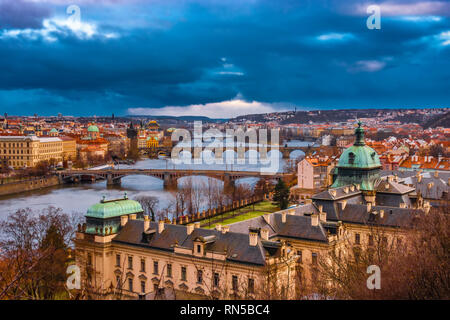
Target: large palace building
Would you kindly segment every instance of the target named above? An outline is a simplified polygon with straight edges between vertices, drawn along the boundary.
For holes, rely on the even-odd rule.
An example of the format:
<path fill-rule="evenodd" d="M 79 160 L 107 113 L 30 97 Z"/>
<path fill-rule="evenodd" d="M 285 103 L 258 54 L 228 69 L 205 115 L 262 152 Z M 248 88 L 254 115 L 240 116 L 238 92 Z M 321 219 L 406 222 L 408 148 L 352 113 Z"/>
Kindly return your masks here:
<path fill-rule="evenodd" d="M 27 167 L 33 167 L 38 163 L 42 161 L 48 161 L 52 160 L 59 162 L 63 160 L 63 154 L 64 150 L 63 146 L 63 142 L 60 138 L 54 137 L 50 137 L 46 138 L 33 136 L 0 136 L 0 159 L 2 163 L 2 166 L 9 166 L 17 169 Z"/>
<path fill-rule="evenodd" d="M 417 194 L 415 189 L 399 182 L 397 176 L 380 177 L 379 171 L 381 167 L 378 155 L 364 143 L 364 132 L 360 123 L 355 132 L 356 138 L 353 146 L 344 151 L 337 166 L 337 175 L 332 187 L 313 196 L 306 204 L 225 226 L 217 225 L 215 230 L 201 229 L 198 223 L 185 226 L 166 223 L 162 221 L 152 223 L 139 204 L 126 198 L 109 201 L 103 200 L 89 209 L 86 215 L 86 223 L 79 227 L 76 237 L 77 262 L 84 272 L 87 287 L 95 288 L 106 296 L 121 294 L 130 298 L 144 297 L 150 300 L 159 297 L 172 298 L 207 297 L 227 299 L 238 298 L 280 298 L 287 299 L 297 297 L 302 288 L 315 282 L 319 259 L 336 250 L 340 250 L 349 244 L 356 246 L 373 246 L 378 239 L 387 244 L 396 244 L 404 238 L 406 229 L 412 226 L 415 216 L 428 212 L 431 206 Z"/>

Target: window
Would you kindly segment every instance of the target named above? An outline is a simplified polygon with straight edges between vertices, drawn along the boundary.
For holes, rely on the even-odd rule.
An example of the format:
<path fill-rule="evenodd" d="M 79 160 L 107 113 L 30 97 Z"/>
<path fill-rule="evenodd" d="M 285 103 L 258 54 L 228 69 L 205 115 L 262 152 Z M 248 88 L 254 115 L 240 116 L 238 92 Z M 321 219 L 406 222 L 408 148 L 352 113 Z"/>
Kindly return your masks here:
<path fill-rule="evenodd" d="M 186 267 L 181 267 L 181 280 L 183 281 L 187 281 L 186 276 Z"/>
<path fill-rule="evenodd" d="M 146 289 L 145 285 L 146 287 L 145 281 L 141 281 L 141 293 L 145 293 L 146 292 L 145 288 Z"/>
<path fill-rule="evenodd" d="M 129 291 L 132 292 L 133 292 L 133 280 L 134 279 L 130 278 L 128 280 Z"/>
<path fill-rule="evenodd" d="M 198 270 L 197 273 L 197 283 L 201 284 L 203 281 L 203 274 L 202 270 Z"/>
<path fill-rule="evenodd" d="M 133 257 L 129 256 L 128 259 L 128 269 L 133 269 Z"/>
<path fill-rule="evenodd" d="M 253 294 L 254 292 L 254 280 L 253 278 L 249 278 L 248 281 L 248 293 Z"/>
<path fill-rule="evenodd" d="M 121 287 L 121 277 L 120 276 L 116 276 L 116 282 L 117 286 L 116 286 L 119 290 Z"/>
<path fill-rule="evenodd" d="M 374 244 L 374 240 L 373 235 L 369 235 L 368 242 L 369 246 L 373 246 Z"/>
<path fill-rule="evenodd" d="M 145 272 L 146 267 L 145 264 L 145 259 L 141 259 L 141 270 L 139 271 L 144 272 Z"/>
<path fill-rule="evenodd" d="M 171 278 L 172 276 L 172 266 L 171 264 L 167 264 L 167 277 Z"/>
<path fill-rule="evenodd" d="M 312 256 L 312 264 L 317 265 L 317 253 L 314 253 L 313 251 Z"/>
<path fill-rule="evenodd" d="M 157 276 L 158 272 L 158 261 L 154 261 L 153 264 L 153 274 L 156 274 Z"/>
<path fill-rule="evenodd" d="M 355 154 L 351 152 L 349 154 L 349 163 L 352 164 L 354 163 L 355 158 Z"/>
<path fill-rule="evenodd" d="M 87 264 L 88 266 L 92 266 L 92 255 L 93 254 L 89 253 L 87 255 Z"/>
<path fill-rule="evenodd" d="M 214 286 L 217 287 L 219 286 L 220 281 L 220 277 L 218 273 L 214 273 Z"/>
<path fill-rule="evenodd" d="M 238 287 L 238 277 L 235 275 L 233 275 L 232 278 L 232 289 L 233 291 L 237 291 Z"/>
<path fill-rule="evenodd" d="M 302 252 L 303 251 L 299 250 L 297 252 L 298 257 L 297 261 L 298 263 L 302 263 Z"/>
<path fill-rule="evenodd" d="M 355 233 L 355 244 L 358 244 L 359 246 L 360 242 L 360 234 L 359 233 Z"/>
<path fill-rule="evenodd" d="M 201 245 L 199 244 L 197 244 L 197 253 L 201 253 Z"/>
<path fill-rule="evenodd" d="M 116 254 L 116 266 L 120 267 L 121 259 L 121 258 L 120 254 Z"/>

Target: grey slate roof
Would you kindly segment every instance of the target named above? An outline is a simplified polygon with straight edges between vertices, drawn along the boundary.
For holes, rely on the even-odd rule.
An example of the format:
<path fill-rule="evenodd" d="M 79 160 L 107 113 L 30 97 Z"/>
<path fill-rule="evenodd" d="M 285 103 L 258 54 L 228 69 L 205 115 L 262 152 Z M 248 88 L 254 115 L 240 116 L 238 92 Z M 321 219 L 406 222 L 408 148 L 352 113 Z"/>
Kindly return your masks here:
<path fill-rule="evenodd" d="M 377 225 L 389 227 L 409 227 L 412 225 L 414 218 L 422 212 L 421 210 L 408 208 L 399 208 L 384 206 L 373 206 L 370 212 L 367 211 L 367 205 L 348 204 L 342 212 L 340 212 L 341 221 L 345 223 L 352 223 L 368 225 Z M 383 218 L 380 217 L 380 210 L 384 210 L 384 214 Z M 376 215 L 372 214 L 377 211 Z"/>
<path fill-rule="evenodd" d="M 344 186 L 323 191 L 312 196 L 313 200 L 317 199 L 328 200 L 339 200 L 354 196 L 358 194 L 359 194 L 363 193 L 355 187 L 353 192 L 350 188 L 352 186 L 350 185 L 346 186 Z M 333 196 L 330 191 L 333 190 L 337 193 L 335 194 L 337 195 Z M 348 193 L 343 192 L 347 187 L 348 189 Z"/>
<path fill-rule="evenodd" d="M 228 225 L 230 226 L 230 231 L 244 234 L 248 233 L 249 228 L 255 229 L 264 228 L 269 230 L 269 237 L 274 237 L 276 236 L 293 238 L 305 240 L 327 242 L 327 232 L 320 222 L 318 226 L 311 226 L 311 216 L 293 215 L 286 214 L 286 222 L 282 223 L 282 213 L 277 212 L 268 215 L 269 221 L 268 223 L 262 216 Z"/>
<path fill-rule="evenodd" d="M 206 250 L 221 253 L 227 252 L 227 260 L 242 263 L 250 264 L 265 265 L 265 257 L 266 253 L 273 254 L 278 254 L 278 250 L 266 250 L 259 238 L 257 246 L 250 246 L 249 241 L 248 228 L 246 234 L 238 233 L 230 231 L 224 234 L 221 231 L 196 228 L 190 235 L 187 235 L 187 227 L 180 225 L 165 224 L 163 232 L 159 234 L 157 231 L 152 233 L 148 242 L 143 242 L 144 220 L 130 220 L 118 233 L 118 234 L 112 241 L 118 243 L 128 244 L 168 251 L 174 251 L 174 246 L 176 242 L 181 247 L 193 249 L 194 243 L 194 239 L 200 236 L 202 237 L 215 236 L 215 241 L 211 242 L 206 245 Z M 149 230 L 153 229 L 157 230 L 158 224 L 151 221 Z"/>

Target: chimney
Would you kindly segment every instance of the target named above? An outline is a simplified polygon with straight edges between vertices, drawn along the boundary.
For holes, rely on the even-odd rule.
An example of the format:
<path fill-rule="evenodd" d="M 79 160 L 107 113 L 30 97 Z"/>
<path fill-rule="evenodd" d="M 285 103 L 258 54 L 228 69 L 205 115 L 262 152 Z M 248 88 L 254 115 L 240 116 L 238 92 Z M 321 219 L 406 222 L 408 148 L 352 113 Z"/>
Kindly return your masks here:
<path fill-rule="evenodd" d="M 281 212 L 282 223 L 286 223 L 286 214 L 287 216 L 286 212 Z"/>
<path fill-rule="evenodd" d="M 422 175 L 418 175 L 417 179 L 419 183 L 420 183 L 422 179 Z"/>
<path fill-rule="evenodd" d="M 329 192 L 334 198 L 336 195 L 336 190 L 332 189 L 330 189 Z"/>
<path fill-rule="evenodd" d="M 163 232 L 164 228 L 164 221 L 159 221 L 158 224 L 158 233 L 161 234 Z"/>
<path fill-rule="evenodd" d="M 429 182 L 427 185 L 427 189 L 429 189 L 430 190 L 433 186 L 433 182 Z"/>
<path fill-rule="evenodd" d="M 356 184 L 356 189 L 359 190 L 360 190 L 360 184 Z"/>
<path fill-rule="evenodd" d="M 200 222 L 195 222 L 194 225 L 194 229 L 196 229 L 200 228 Z"/>
<path fill-rule="evenodd" d="M 186 227 L 187 235 L 189 235 L 193 232 L 194 228 L 194 225 L 192 224 L 188 224 Z"/>
<path fill-rule="evenodd" d="M 128 217 L 127 215 L 123 215 L 122 217 L 121 215 L 121 225 L 122 227 L 126 225 L 128 221 Z"/>
<path fill-rule="evenodd" d="M 447 183 L 449 187 L 450 185 L 450 178 L 448 178 L 448 183 Z"/>
<path fill-rule="evenodd" d="M 340 210 L 340 211 L 344 211 L 347 203 L 347 201 L 345 200 L 338 202 L 338 206 Z"/>
<path fill-rule="evenodd" d="M 372 209 L 372 203 L 371 202 L 367 202 L 367 212 L 370 212 Z"/>
<path fill-rule="evenodd" d="M 264 221 L 268 224 L 270 223 L 270 214 L 264 214 L 263 217 Z M 450 179 L 449 180 L 450 182 Z"/>
<path fill-rule="evenodd" d="M 227 225 L 226 226 L 222 226 L 222 231 L 221 229 L 222 233 L 223 234 L 227 234 L 225 233 L 229 232 L 230 227 Z"/>
<path fill-rule="evenodd" d="M 388 180 L 387 178 L 388 182 L 392 182 L 393 180 L 393 176 L 389 175 L 391 176 L 388 176 Z"/>
<path fill-rule="evenodd" d="M 254 232 L 249 232 L 249 245 L 252 246 L 256 246 L 258 241 L 258 234 Z"/>
<path fill-rule="evenodd" d="M 385 185 L 385 189 L 388 190 L 390 186 L 389 183 L 386 183 Z"/>
<path fill-rule="evenodd" d="M 344 186 L 344 190 L 343 188 L 345 194 L 348 194 L 349 190 L 349 188 L 347 185 L 345 188 Z"/>
<path fill-rule="evenodd" d="M 406 208 L 406 203 L 400 203 L 399 206 L 401 208 Z"/>
<path fill-rule="evenodd" d="M 215 228 L 217 231 L 221 231 L 222 229 L 222 225 L 221 224 L 217 224 L 216 223 Z"/>
<path fill-rule="evenodd" d="M 434 172 L 434 177 L 437 178 L 439 177 L 439 174 L 437 170 Z"/>
<path fill-rule="evenodd" d="M 260 229 L 260 233 L 262 241 L 263 240 L 269 240 L 269 230 L 264 228 L 262 229 Z"/>
<path fill-rule="evenodd" d="M 315 214 L 311 215 L 311 225 L 314 226 L 318 226 L 319 224 L 319 215 Z"/>
<path fill-rule="evenodd" d="M 323 211 L 323 205 L 318 205 L 318 209 L 320 213 L 321 212 Z"/>
<path fill-rule="evenodd" d="M 144 231 L 148 230 L 150 226 L 150 220 L 148 215 L 144 215 Z"/>
<path fill-rule="evenodd" d="M 353 185 L 350 186 L 350 191 L 353 192 L 355 191 L 355 186 Z"/>
<path fill-rule="evenodd" d="M 379 211 L 380 216 L 381 220 L 384 216 L 384 210 L 383 209 Z"/>
<path fill-rule="evenodd" d="M 325 212 L 321 212 L 319 213 L 320 221 L 322 222 L 326 222 L 327 220 L 327 214 Z"/>
<path fill-rule="evenodd" d="M 129 215 L 130 219 L 131 220 L 136 220 L 137 216 L 137 214 L 131 214 Z"/>

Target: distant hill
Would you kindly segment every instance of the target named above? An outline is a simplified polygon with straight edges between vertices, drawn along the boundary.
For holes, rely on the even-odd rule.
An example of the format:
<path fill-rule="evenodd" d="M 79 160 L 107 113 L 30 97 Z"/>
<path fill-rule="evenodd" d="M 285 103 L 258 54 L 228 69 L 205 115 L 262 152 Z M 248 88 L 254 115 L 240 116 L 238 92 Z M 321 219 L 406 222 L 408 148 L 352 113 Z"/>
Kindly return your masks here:
<path fill-rule="evenodd" d="M 162 120 L 173 120 L 189 122 L 196 121 L 201 121 L 210 123 L 213 122 L 224 122 L 228 120 L 229 119 L 212 119 L 208 117 L 202 116 L 161 116 L 141 115 L 132 115 L 134 116 L 129 116 L 129 118 L 144 118 Z"/>
<path fill-rule="evenodd" d="M 446 128 L 450 128 L 450 110 L 443 115 L 439 115 L 435 116 L 424 122 L 423 122 L 422 126 L 424 129 L 431 128 L 442 127 Z"/>

